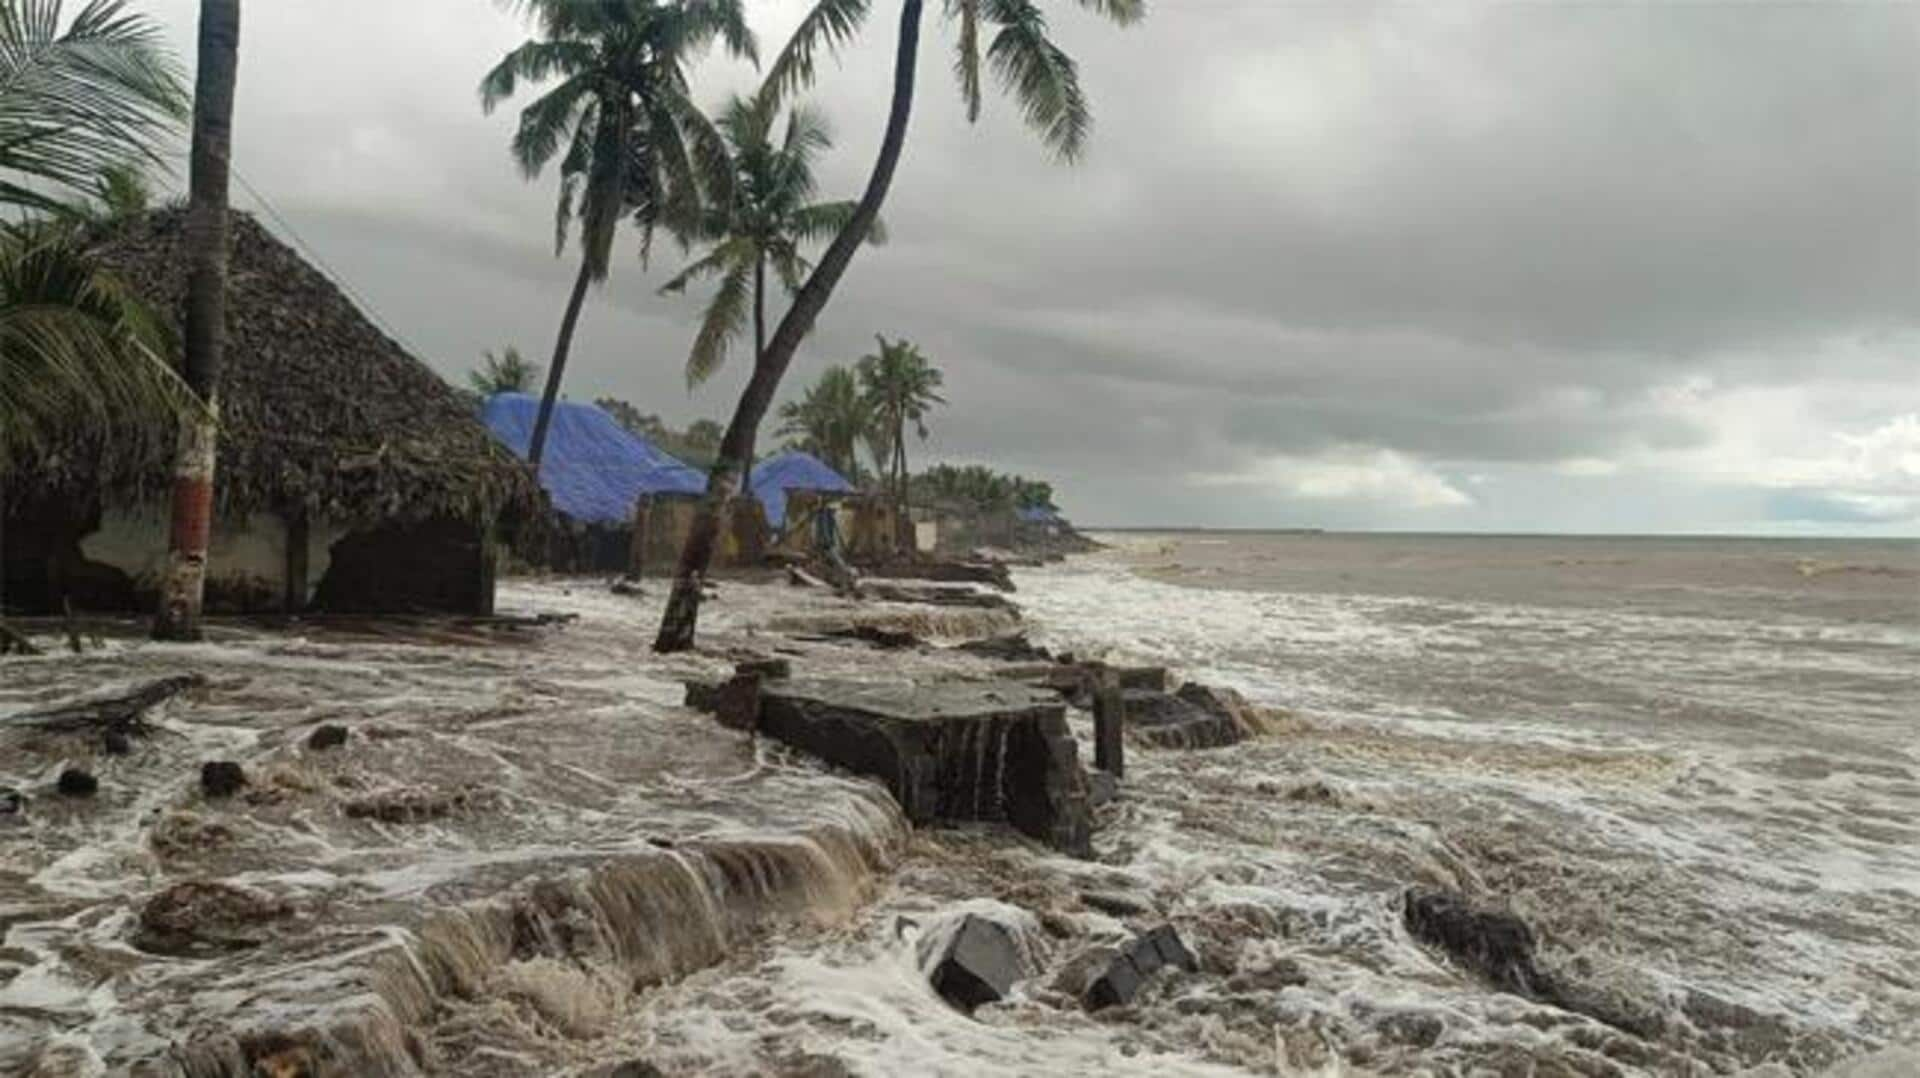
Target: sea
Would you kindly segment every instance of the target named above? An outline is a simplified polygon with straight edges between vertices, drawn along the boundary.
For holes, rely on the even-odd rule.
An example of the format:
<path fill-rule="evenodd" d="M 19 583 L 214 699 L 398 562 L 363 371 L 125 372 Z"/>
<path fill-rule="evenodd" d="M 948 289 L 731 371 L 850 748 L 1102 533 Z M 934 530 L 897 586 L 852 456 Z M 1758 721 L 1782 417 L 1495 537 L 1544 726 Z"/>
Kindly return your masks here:
<path fill-rule="evenodd" d="M 1920 723 L 1920 541 L 1133 532 L 1104 535 L 1105 551 L 1018 573 L 1018 599 L 1037 642 L 1081 655 L 1170 666 L 1177 677 L 1234 688 L 1269 711 L 1269 736 L 1213 752 L 1131 752 L 1120 802 L 1106 811 L 1092 868 L 952 832 L 920 838 L 890 891 L 843 934 L 790 940 L 661 994 L 647 1007 L 648 1044 L 717 1071 L 750 1070 L 774 1056 L 822 1074 L 1381 1074 L 1385 1075 L 1920 1074 Z M 1091 891 L 1131 893 L 1202 953 L 1206 975 L 1156 981 L 1133 1007 L 1089 1017 L 1041 982 L 967 1018 L 928 992 L 913 937 L 960 904 L 1018 918 L 1085 918 Z M 1544 968 L 1595 1003 L 1583 1015 L 1500 990 L 1409 936 L 1400 913 L 1407 888 L 1453 890 L 1529 924 Z M 1111 923 L 1116 939 L 1142 920 Z"/>

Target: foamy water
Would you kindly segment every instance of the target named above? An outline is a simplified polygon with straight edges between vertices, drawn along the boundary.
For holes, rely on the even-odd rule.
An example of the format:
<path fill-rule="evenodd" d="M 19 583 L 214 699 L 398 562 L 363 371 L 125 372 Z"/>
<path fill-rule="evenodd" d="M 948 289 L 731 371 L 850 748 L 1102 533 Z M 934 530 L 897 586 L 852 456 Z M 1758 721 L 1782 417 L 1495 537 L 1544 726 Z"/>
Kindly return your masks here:
<path fill-rule="evenodd" d="M 1317 592 L 1245 567 L 1275 553 L 1216 539 L 1126 537 L 1109 554 L 1019 575 L 1019 599 L 1041 642 L 1081 653 L 1172 665 L 1180 676 L 1239 688 L 1256 702 L 1286 710 L 1280 735 L 1213 753 L 1131 751 L 1125 796 L 1096 837 L 1099 865 L 1073 864 L 1003 836 L 951 831 L 920 834 L 891 892 L 844 933 L 773 946 L 660 992 L 629 1035 L 664 1061 L 715 1072 L 782 1073 L 826 1059 L 858 1073 L 1810 1074 L 1920 1038 L 1920 770 L 1915 734 L 1920 622 L 1890 589 L 1911 585 L 1908 562 L 1808 574 L 1794 550 L 1772 555 L 1788 573 L 1772 597 L 1754 581 L 1772 568 L 1755 561 L 1716 587 L 1673 588 L 1620 552 L 1521 554 L 1538 580 L 1579 579 L 1526 602 L 1526 581 L 1498 580 L 1478 600 L 1457 574 L 1422 589 L 1328 573 Z M 1084 905 L 1082 891 L 1118 889 L 1146 898 L 1155 912 L 1132 926 L 1170 918 L 1201 954 L 1207 974 L 1156 983 L 1140 1005 L 1090 1018 L 1036 977 L 1007 1002 L 965 1019 L 934 999 L 915 963 L 915 941 L 963 903 L 1001 902 L 1056 924 L 1040 943 L 1054 967 L 1090 940 L 1123 939 L 1128 927 Z M 1492 990 L 1410 940 L 1398 922 L 1397 894 L 1411 884 L 1455 888 L 1523 915 L 1540 933 L 1546 966 L 1637 1021 L 1643 1036 Z M 1806 580 L 1840 582 L 1838 593 L 1796 592 Z M 1920 1063 L 1897 1055 L 1886 1074 Z M 1641 574 L 1621 588 L 1606 576 Z"/>

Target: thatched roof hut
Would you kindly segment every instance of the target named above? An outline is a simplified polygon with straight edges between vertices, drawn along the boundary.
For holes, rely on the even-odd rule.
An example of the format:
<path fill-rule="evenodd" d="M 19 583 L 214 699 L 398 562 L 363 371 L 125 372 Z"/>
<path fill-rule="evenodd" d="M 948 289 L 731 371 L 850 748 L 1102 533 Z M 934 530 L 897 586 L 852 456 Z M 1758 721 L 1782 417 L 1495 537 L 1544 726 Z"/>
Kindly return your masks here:
<path fill-rule="evenodd" d="M 544 517 L 544 498 L 523 464 L 495 440 L 475 416 L 470 402 L 373 324 L 331 281 L 248 215 L 232 214 L 227 348 L 220 393 L 221 427 L 215 485 L 216 513 L 232 526 L 270 516 L 303 533 L 311 521 L 327 540 L 382 529 L 393 535 L 417 527 L 470 531 L 487 547 L 496 535 L 530 526 Z M 14 461 L 4 493 L 9 549 L 42 535 L 50 549 L 61 544 L 49 507 L 87 506 L 96 519 L 78 524 L 78 539 L 99 525 L 100 512 L 163 505 L 169 486 L 172 447 L 168 439 L 130 436 L 124 431 L 75 430 L 38 461 Z M 188 274 L 183 210 L 176 207 L 127 221 L 102 236 L 96 250 L 107 268 L 177 326 L 182 321 Z M 8 581 L 17 593 L 21 571 L 9 551 Z M 287 604 L 305 605 L 290 589 Z"/>

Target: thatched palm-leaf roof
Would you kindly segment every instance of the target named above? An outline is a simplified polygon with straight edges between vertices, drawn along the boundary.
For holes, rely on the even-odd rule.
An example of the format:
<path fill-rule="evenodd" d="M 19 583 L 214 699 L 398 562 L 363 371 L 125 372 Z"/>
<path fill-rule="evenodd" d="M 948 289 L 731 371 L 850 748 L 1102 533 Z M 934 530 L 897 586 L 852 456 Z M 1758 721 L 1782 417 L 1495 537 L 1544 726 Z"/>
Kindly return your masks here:
<path fill-rule="evenodd" d="M 227 346 L 220 394 L 221 428 L 216 479 L 217 510 L 229 518 L 255 511 L 294 512 L 354 524 L 448 516 L 486 523 L 506 517 L 530 522 L 539 516 L 544 499 L 523 464 L 497 443 L 473 414 L 470 402 L 374 325 L 330 280 L 245 213 L 231 216 Z M 110 502 L 153 501 L 167 491 L 168 451 L 153 439 L 114 437 L 113 432 L 74 432 L 75 437 L 33 467 L 15 470 L 15 494 L 68 496 L 95 489 Z M 176 207 L 117 225 L 96 248 L 107 269 L 178 327 L 183 316 L 188 272 L 184 246 L 185 211 Z"/>

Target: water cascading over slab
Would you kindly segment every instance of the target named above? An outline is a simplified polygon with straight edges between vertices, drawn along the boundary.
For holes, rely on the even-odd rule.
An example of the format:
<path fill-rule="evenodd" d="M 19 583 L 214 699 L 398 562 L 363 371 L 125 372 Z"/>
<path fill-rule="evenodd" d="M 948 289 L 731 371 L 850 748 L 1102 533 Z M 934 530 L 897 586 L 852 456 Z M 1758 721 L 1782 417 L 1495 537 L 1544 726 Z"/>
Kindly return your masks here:
<path fill-rule="evenodd" d="M 759 719 L 761 731 L 837 765 L 884 782 L 913 823 L 1000 821 L 1074 856 L 1090 856 L 1090 815 L 1085 774 L 1058 695 L 1014 682 L 978 681 L 874 683 L 827 679 L 769 681 L 763 688 Z"/>

